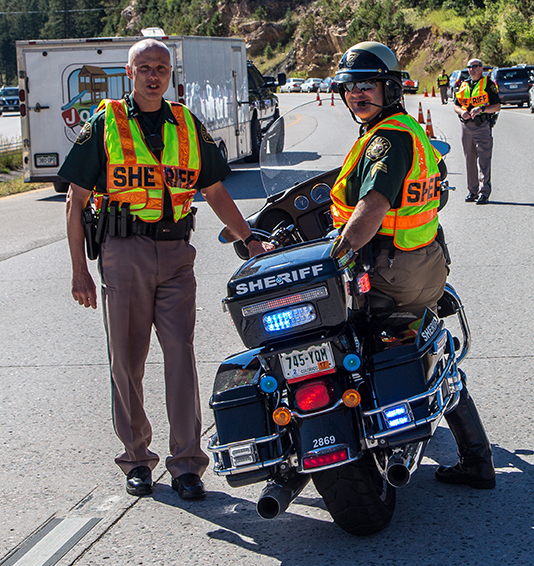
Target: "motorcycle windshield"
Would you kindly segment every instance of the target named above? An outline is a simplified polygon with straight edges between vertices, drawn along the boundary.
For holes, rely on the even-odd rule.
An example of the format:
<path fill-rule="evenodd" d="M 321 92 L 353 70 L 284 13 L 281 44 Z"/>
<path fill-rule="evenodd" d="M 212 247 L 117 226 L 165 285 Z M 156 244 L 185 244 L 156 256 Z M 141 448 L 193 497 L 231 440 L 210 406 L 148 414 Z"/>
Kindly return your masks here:
<path fill-rule="evenodd" d="M 284 113 L 270 128 L 263 139 L 260 151 L 260 168 L 262 183 L 267 196 L 269 197 L 333 169 L 340 167 L 358 137 L 359 126 L 353 119 L 340 98 L 323 98 L 320 106 L 317 100 L 296 107 Z"/>

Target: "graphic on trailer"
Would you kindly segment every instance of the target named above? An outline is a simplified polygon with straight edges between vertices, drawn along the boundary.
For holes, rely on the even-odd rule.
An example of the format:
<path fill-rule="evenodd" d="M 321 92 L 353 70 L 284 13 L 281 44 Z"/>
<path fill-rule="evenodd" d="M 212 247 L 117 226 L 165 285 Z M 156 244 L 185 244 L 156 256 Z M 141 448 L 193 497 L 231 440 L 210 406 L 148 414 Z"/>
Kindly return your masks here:
<path fill-rule="evenodd" d="M 93 115 L 101 101 L 106 98 L 119 99 L 131 92 L 131 84 L 124 67 L 101 68 L 97 66 L 85 65 L 75 70 L 69 75 L 67 83 L 67 103 L 61 107 L 62 115 L 65 126 L 64 130 L 67 138 L 71 142 L 75 141 L 85 122 Z"/>

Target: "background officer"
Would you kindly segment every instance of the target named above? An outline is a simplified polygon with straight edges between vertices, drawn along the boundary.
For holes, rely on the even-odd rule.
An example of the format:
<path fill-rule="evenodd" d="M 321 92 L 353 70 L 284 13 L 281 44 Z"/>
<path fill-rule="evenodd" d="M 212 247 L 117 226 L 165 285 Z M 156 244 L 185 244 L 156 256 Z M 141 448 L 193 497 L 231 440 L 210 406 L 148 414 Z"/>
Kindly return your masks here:
<path fill-rule="evenodd" d="M 492 127 L 496 118 L 495 113 L 499 112 L 501 107 L 497 87 L 488 76 L 483 76 L 483 65 L 479 59 L 471 59 L 468 63 L 468 69 L 470 78 L 463 82 L 456 94 L 454 109 L 460 118 L 463 149 L 466 163 L 468 194 L 464 201 L 469 202 L 475 202 L 479 205 L 488 204 L 491 191 L 491 162 L 493 142 L 492 133 Z"/>
<path fill-rule="evenodd" d="M 437 86 L 440 92 L 441 100 L 442 104 L 447 104 L 448 102 L 449 77 L 446 72 L 444 68 L 441 73 L 437 79 Z"/>
<path fill-rule="evenodd" d="M 364 42 L 351 47 L 342 58 L 335 78 L 342 98 L 356 121 L 361 124 L 361 135 L 352 148 L 332 189 L 332 213 L 335 227 L 341 230 L 340 248 L 358 250 L 370 242 L 375 250 L 374 270 L 371 286 L 395 298 L 397 311 L 410 312 L 419 318 L 427 308 L 434 308 L 443 292 L 448 271 L 442 249 L 436 240 L 438 226 L 437 209 L 439 202 L 439 160 L 422 128 L 403 108 L 401 72 L 400 66 L 393 52 L 384 45 L 374 42 Z M 457 407 L 445 417 L 457 443 L 460 459 L 454 467 L 438 467 L 435 478 L 446 483 L 465 484 L 475 488 L 489 489 L 496 485 L 491 448 L 475 406 L 464 384 Z M 417 186 L 425 187 L 425 191 L 416 191 Z"/>
<path fill-rule="evenodd" d="M 164 43 L 147 38 L 131 46 L 126 72 L 132 83 L 132 95 L 120 101 L 106 100 L 84 127 L 59 173 L 71 183 L 67 198 L 67 232 L 73 269 L 72 296 L 83 306 L 97 308 L 95 284 L 88 270 L 84 249 L 84 234 L 80 219 L 94 189 L 95 202 L 107 224 L 100 252 L 99 265 L 112 383 L 112 407 L 115 430 L 125 449 L 115 460 L 127 476 L 126 489 L 129 494 L 137 496 L 152 493 L 152 472 L 160 458 L 149 449 L 152 437 L 151 426 L 144 409 L 143 378 L 153 325 L 163 352 L 167 411 L 170 428 L 170 454 L 165 463 L 172 477 L 172 487 L 183 499 L 202 499 L 206 494 L 201 478 L 209 460 L 200 447 L 201 413 L 193 346 L 196 285 L 193 268 L 196 251 L 189 242 L 195 212 L 191 204 L 197 188 L 223 222 L 248 245 L 251 255 L 263 252 L 265 247 L 253 237 L 250 229 L 221 182 L 229 170 L 217 147 L 202 124 L 182 105 L 166 101 L 163 96 L 168 87 L 172 70 L 170 52 Z"/>

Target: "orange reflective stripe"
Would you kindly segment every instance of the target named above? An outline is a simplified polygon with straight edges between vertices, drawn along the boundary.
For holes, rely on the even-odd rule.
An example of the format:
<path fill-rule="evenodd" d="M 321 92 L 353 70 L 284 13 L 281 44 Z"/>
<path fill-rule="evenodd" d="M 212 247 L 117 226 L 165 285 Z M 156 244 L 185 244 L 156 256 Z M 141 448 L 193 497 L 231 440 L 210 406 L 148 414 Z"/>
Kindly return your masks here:
<path fill-rule="evenodd" d="M 180 151 L 179 166 L 185 169 L 189 167 L 189 156 L 190 150 L 188 130 L 183 113 L 183 106 L 171 105 L 173 114 L 178 123 L 178 136 Z"/>
<path fill-rule="evenodd" d="M 134 146 L 134 140 L 129 125 L 125 106 L 125 102 L 112 100 L 111 105 L 115 118 L 116 125 L 119 133 L 120 142 L 124 158 L 124 163 L 128 165 L 136 163 L 137 158 Z"/>
<path fill-rule="evenodd" d="M 147 200 L 147 190 L 140 188 L 133 191 L 129 190 L 122 192 L 113 192 L 113 201 L 118 201 L 121 205 L 123 202 L 127 202 L 133 205 L 142 205 L 144 206 Z M 97 205 L 97 210 L 101 204 L 101 200 Z M 96 205 L 96 199 L 95 202 Z"/>
<path fill-rule="evenodd" d="M 437 208 L 436 208 L 413 215 L 405 216 L 401 216 L 397 214 L 391 216 L 388 214 L 384 219 L 382 225 L 383 229 L 391 230 L 395 229 L 401 230 L 417 228 L 426 224 L 433 220 L 437 215 Z"/>

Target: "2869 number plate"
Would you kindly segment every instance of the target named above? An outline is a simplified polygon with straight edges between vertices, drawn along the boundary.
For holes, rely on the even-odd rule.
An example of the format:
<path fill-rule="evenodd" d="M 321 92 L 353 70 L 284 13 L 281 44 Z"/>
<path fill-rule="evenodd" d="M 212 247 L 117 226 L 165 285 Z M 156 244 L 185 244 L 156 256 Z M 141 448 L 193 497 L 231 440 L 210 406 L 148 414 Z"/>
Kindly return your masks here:
<path fill-rule="evenodd" d="M 288 381 L 296 380 L 311 374 L 319 374 L 334 372 L 335 366 L 334 358 L 330 342 L 325 343 L 311 346 L 305 349 L 296 350 L 279 355 L 284 375 Z"/>

